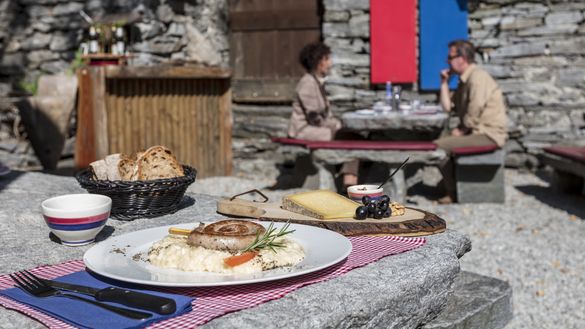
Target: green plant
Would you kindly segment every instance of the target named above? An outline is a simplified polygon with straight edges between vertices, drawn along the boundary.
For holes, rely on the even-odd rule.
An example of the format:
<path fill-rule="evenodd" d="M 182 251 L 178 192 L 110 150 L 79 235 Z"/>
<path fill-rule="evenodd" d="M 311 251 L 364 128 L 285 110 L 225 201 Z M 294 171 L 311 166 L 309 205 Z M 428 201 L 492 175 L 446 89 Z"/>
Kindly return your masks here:
<path fill-rule="evenodd" d="M 23 90 L 32 95 L 35 95 L 38 89 L 38 79 L 33 80 L 35 81 L 30 82 L 24 81 L 20 81 L 18 84 L 19 87 Z"/>
<path fill-rule="evenodd" d="M 84 65 L 84 62 L 82 56 L 82 50 L 80 49 L 78 49 L 75 54 L 75 56 L 73 60 L 71 62 L 69 66 L 69 73 L 74 74 L 76 73 L 77 69 Z"/>

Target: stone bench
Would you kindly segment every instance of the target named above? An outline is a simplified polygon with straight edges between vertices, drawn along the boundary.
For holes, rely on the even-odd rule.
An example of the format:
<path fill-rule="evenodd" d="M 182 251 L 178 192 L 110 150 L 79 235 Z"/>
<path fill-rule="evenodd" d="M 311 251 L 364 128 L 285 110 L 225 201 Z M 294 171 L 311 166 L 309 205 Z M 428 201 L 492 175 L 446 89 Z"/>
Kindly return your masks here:
<path fill-rule="evenodd" d="M 457 197 L 458 203 L 481 203 L 485 202 L 498 203 L 505 203 L 504 168 L 504 158 L 505 152 L 494 144 L 490 146 L 462 147 L 453 149 L 452 154 L 454 162 Z"/>
<path fill-rule="evenodd" d="M 558 192 L 580 193 L 585 194 L 585 147 L 552 146 L 552 147 L 543 148 L 544 152 L 541 156 L 541 159 L 544 164 L 548 165 L 554 169 L 552 183 L 552 188 Z"/>
<path fill-rule="evenodd" d="M 453 293 L 448 297 L 446 305 L 438 315 L 437 317 L 421 327 L 421 329 L 471 329 L 475 328 L 490 329 L 499 329 L 504 328 L 509 321 L 513 318 L 512 301 L 512 288 L 507 282 L 494 278 L 488 277 L 473 273 L 461 271 L 455 280 L 452 287 Z"/>
<path fill-rule="evenodd" d="M 307 178 L 304 187 L 336 190 L 335 182 L 336 166 L 355 159 L 363 161 L 377 162 L 387 164 L 391 170 L 397 167 L 409 156 L 409 164 L 418 163 L 428 165 L 436 165 L 446 156 L 445 152 L 438 149 L 435 143 L 424 141 L 377 141 L 355 140 L 313 141 L 301 140 L 286 138 L 273 138 L 273 141 L 288 147 L 298 148 L 299 154 L 309 149 L 312 163 L 318 169 L 315 174 Z M 404 171 L 400 170 L 391 181 L 384 185 L 384 190 L 386 194 L 392 195 L 395 200 L 403 202 L 405 198 L 407 189 Z"/>

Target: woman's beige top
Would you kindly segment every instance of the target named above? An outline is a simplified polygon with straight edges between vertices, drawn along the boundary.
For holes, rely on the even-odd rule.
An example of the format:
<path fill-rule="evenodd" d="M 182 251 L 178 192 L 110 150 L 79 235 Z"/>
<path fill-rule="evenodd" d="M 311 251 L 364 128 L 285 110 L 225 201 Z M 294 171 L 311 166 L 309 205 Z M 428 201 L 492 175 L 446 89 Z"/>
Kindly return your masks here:
<path fill-rule="evenodd" d="M 462 127 L 471 129 L 473 134 L 485 134 L 499 146 L 503 146 L 507 138 L 506 119 L 506 108 L 501 90 L 493 78 L 484 70 L 473 64 L 460 76 L 460 81 L 453 97 L 453 102 L 455 113 L 460 117 Z"/>
<path fill-rule="evenodd" d="M 297 85 L 293 101 L 293 109 L 288 128 L 288 136 L 292 138 L 322 141 L 328 141 L 333 139 L 335 134 L 341 127 L 341 122 L 333 116 L 329 108 L 329 103 L 327 99 L 323 85 L 315 76 L 307 73 L 301 79 Z"/>

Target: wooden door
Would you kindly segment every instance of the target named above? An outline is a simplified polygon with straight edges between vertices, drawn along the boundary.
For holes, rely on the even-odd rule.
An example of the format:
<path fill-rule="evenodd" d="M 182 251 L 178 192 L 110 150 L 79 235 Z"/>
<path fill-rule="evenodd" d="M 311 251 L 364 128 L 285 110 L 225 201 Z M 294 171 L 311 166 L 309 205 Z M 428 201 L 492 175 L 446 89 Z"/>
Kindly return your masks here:
<path fill-rule="evenodd" d="M 234 101 L 247 102 L 287 102 L 291 101 L 295 85 L 304 72 L 298 61 L 298 54 L 302 47 L 308 43 L 320 40 L 321 34 L 320 30 L 322 9 L 319 0 L 230 0 L 230 60 L 233 71 L 232 81 L 233 97 Z"/>

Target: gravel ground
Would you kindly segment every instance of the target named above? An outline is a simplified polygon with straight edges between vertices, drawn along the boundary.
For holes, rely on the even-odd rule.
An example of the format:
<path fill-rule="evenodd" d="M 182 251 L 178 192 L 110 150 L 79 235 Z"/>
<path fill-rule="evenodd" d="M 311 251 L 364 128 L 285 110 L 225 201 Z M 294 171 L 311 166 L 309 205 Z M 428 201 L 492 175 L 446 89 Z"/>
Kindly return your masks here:
<path fill-rule="evenodd" d="M 585 253 L 582 249 L 582 242 L 585 236 L 585 196 L 555 195 L 548 187 L 548 181 L 536 175 L 512 170 L 506 170 L 506 201 L 505 205 L 489 204 L 438 205 L 423 195 L 413 195 L 409 200 L 419 207 L 437 214 L 446 220 L 449 227 L 469 235 L 473 243 L 473 250 L 461 259 L 461 269 L 509 281 L 513 288 L 514 318 L 506 328 L 585 328 L 584 298 L 585 294 Z M 237 177 L 213 177 L 199 180 L 188 189 L 193 192 L 224 196 L 229 196 L 258 187 L 273 200 L 279 200 L 282 196 L 299 190 L 269 190 L 276 180 L 267 177 L 255 178 Z"/>

